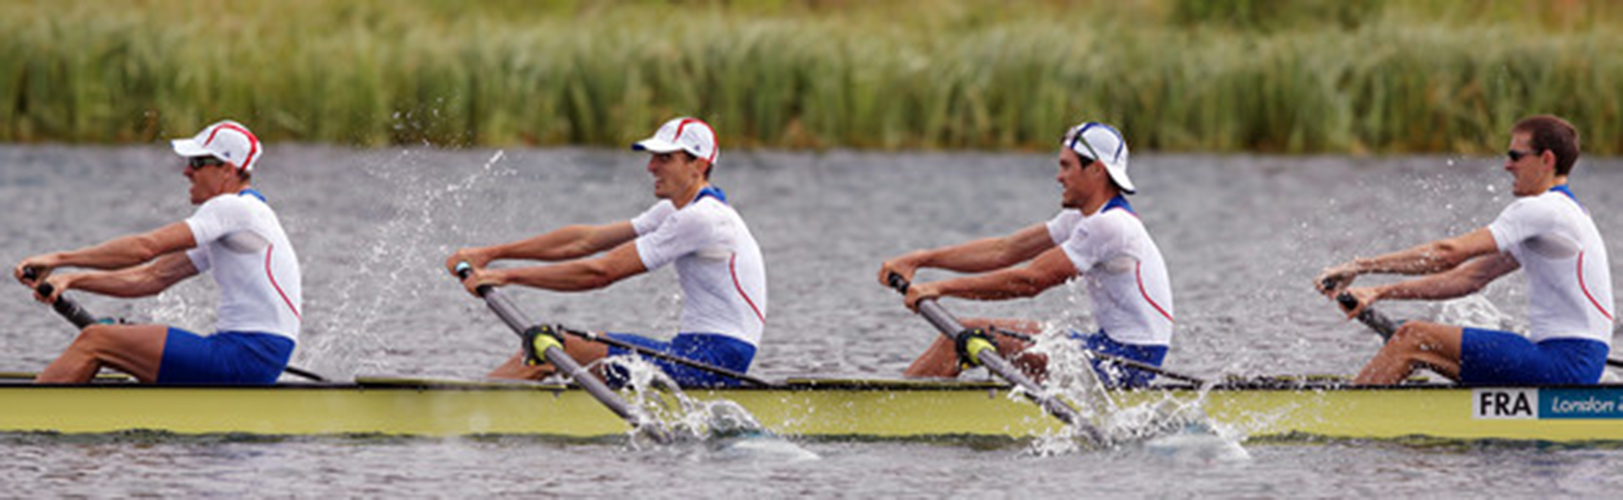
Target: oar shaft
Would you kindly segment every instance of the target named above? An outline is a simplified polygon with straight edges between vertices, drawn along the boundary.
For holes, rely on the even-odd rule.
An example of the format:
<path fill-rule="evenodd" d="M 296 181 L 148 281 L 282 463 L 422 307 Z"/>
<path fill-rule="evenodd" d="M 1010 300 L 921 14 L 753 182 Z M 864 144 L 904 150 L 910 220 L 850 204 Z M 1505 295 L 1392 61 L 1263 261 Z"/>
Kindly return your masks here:
<path fill-rule="evenodd" d="M 55 301 L 51 303 L 52 308 L 60 315 L 81 330 L 97 322 L 96 318 L 74 301 L 63 295 L 58 297 Z M 48 296 L 54 291 L 54 287 L 48 283 L 40 283 L 36 289 L 38 293 L 44 296 Z"/>
<path fill-rule="evenodd" d="M 545 359 L 571 378 L 600 401 L 613 412 L 634 424 L 640 423 L 641 418 L 629 406 L 602 381 L 586 372 L 574 359 L 560 349 L 553 347 L 545 350 L 542 354 Z M 499 317 L 514 331 L 521 335 L 532 324 L 524 314 L 496 289 L 488 288 L 483 293 L 488 306 Z"/>
<path fill-rule="evenodd" d="M 918 308 L 919 314 L 921 315 L 939 331 L 955 333 L 963 328 L 961 322 L 955 317 L 948 312 L 934 300 L 919 301 Z"/>
<path fill-rule="evenodd" d="M 657 442 L 664 444 L 671 442 L 671 437 L 656 425 L 644 425 L 647 421 L 605 383 L 589 373 L 564 351 L 556 347 L 548 347 L 542 353 L 543 358 L 574 381 L 603 405 L 635 428 L 644 431 Z M 533 323 L 495 287 L 484 285 L 475 290 L 485 301 L 488 307 L 523 340 L 525 332 Z M 471 267 L 458 266 L 457 275 L 464 279 L 472 272 Z"/>
<path fill-rule="evenodd" d="M 1048 413 L 1068 425 L 1083 431 L 1093 444 L 1105 442 L 1103 433 L 1081 417 L 1076 411 L 1063 401 L 1048 394 L 1037 384 L 992 349 L 986 349 L 977 356 L 980 363 L 993 373 L 1021 389 L 1028 398 L 1037 403 Z M 962 324 L 933 299 L 925 299 L 917 304 L 918 311 L 944 336 L 950 340 L 955 340 L 954 336 L 965 330 Z M 899 275 L 893 274 L 888 277 L 891 286 L 899 292 L 905 293 L 910 284 Z"/>
<path fill-rule="evenodd" d="M 1381 336 L 1384 342 L 1389 341 L 1398 327 L 1398 323 L 1378 312 L 1372 307 L 1366 307 L 1356 316 L 1357 320 Z M 1345 310 L 1349 311 L 1358 306 L 1358 300 L 1349 293 L 1344 292 L 1336 296 L 1337 303 Z"/>

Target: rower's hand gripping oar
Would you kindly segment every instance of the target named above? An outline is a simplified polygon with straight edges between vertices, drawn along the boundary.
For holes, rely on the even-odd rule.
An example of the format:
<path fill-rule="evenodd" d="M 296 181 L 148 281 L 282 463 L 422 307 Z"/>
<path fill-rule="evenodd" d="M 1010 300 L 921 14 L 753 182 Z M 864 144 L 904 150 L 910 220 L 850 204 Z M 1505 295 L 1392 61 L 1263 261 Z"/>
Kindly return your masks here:
<path fill-rule="evenodd" d="M 111 318 L 99 320 L 76 302 L 66 296 L 65 292 L 50 304 L 56 312 L 80 330 L 97 323 L 116 323 Z M 326 378 L 318 374 L 292 366 L 286 366 L 284 372 L 316 382 L 326 382 Z M 53 286 L 48 282 L 38 281 L 35 288 L 36 292 L 43 297 L 49 297 L 55 291 Z M 36 268 L 26 267 L 23 271 L 24 278 L 33 281 L 38 280 L 38 272 Z"/>
<path fill-rule="evenodd" d="M 544 360 L 557 368 L 585 390 L 608 409 L 623 419 L 635 429 L 646 434 L 658 444 L 669 444 L 672 438 L 657 421 L 647 419 L 639 412 L 634 411 L 630 405 L 601 380 L 589 373 L 564 351 L 561 333 L 551 325 L 532 324 L 495 286 L 481 285 L 475 291 L 484 299 L 488 307 L 522 339 L 527 362 Z M 456 276 L 464 280 L 473 272 L 472 266 L 464 261 L 455 266 Z"/>
<path fill-rule="evenodd" d="M 60 315 L 81 330 L 99 321 L 94 316 L 84 309 L 76 302 L 70 299 L 64 294 L 51 303 L 52 308 Z M 36 282 L 35 290 L 41 297 L 50 297 L 55 290 L 52 284 L 39 279 L 38 270 L 33 267 L 24 267 L 23 274 L 25 279 Z"/>
<path fill-rule="evenodd" d="M 1080 415 L 1064 401 L 1046 394 L 1039 385 L 1023 374 L 997 352 L 996 347 L 984 331 L 965 327 L 933 299 L 926 299 L 918 302 L 917 309 L 942 335 L 956 342 L 962 363 L 984 366 L 990 371 L 1022 389 L 1025 394 L 1051 415 L 1068 425 L 1081 430 L 1094 445 L 1106 443 L 1103 433 Z M 891 273 L 886 280 L 892 288 L 905 295 L 910 283 L 898 273 Z"/>
<path fill-rule="evenodd" d="M 1368 306 L 1358 313 L 1356 319 L 1382 337 L 1383 342 L 1389 341 L 1401 322 L 1394 321 L 1375 310 L 1372 306 Z M 1343 310 L 1350 312 L 1359 306 L 1359 300 L 1350 293 L 1343 290 L 1333 298 Z M 1329 277 L 1322 280 L 1319 284 L 1323 290 L 1334 290 L 1342 284 L 1337 278 Z"/>

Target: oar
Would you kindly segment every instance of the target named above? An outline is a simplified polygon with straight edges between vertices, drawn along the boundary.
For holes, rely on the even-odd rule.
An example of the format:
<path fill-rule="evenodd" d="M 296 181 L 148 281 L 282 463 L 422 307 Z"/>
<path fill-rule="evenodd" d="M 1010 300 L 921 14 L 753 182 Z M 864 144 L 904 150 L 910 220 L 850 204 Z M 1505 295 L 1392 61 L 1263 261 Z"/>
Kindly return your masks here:
<path fill-rule="evenodd" d="M 1381 336 L 1384 342 L 1389 341 L 1399 324 L 1375 310 L 1373 306 L 1367 306 L 1356 316 L 1357 320 Z M 1359 305 L 1358 300 L 1348 292 L 1342 292 L 1335 297 L 1339 305 L 1346 311 L 1350 311 Z"/>
<path fill-rule="evenodd" d="M 1356 316 L 1359 321 L 1381 336 L 1384 342 L 1389 340 L 1399 324 L 1375 310 L 1373 306 L 1368 306 Z M 1350 310 L 1358 305 L 1358 300 L 1349 293 L 1343 292 L 1336 297 L 1337 302 L 1345 310 Z M 1606 365 L 1614 367 L 1623 367 L 1623 360 L 1612 358 L 1607 358 Z"/>
<path fill-rule="evenodd" d="M 483 285 L 475 290 L 491 310 L 518 335 L 527 342 L 526 352 L 532 349 L 578 384 L 608 409 L 623 419 L 635 429 L 647 433 L 656 443 L 669 444 L 672 439 L 657 421 L 646 419 L 601 380 L 589 373 L 563 350 L 561 340 L 550 327 L 532 323 L 495 286 Z M 470 264 L 461 261 L 455 268 L 457 277 L 465 280 L 473 271 Z"/>
<path fill-rule="evenodd" d="M 100 321 L 64 293 L 58 297 L 51 305 L 56 312 L 80 330 Z M 284 367 L 284 372 L 303 378 L 318 382 L 325 382 L 327 379 L 315 373 L 292 366 Z M 46 282 L 39 282 L 35 290 L 42 296 L 49 297 L 54 291 L 54 287 Z M 26 279 L 33 280 L 37 279 L 38 274 L 36 269 L 32 267 L 26 267 L 23 272 Z"/>
<path fill-rule="evenodd" d="M 52 308 L 60 315 L 81 330 L 99 321 L 94 316 L 84 309 L 76 302 L 68 298 L 65 293 L 51 303 Z M 44 282 L 39 282 L 35 291 L 44 297 L 48 297 L 54 292 L 54 288 L 51 284 Z M 37 279 L 38 275 L 37 269 L 33 267 L 25 267 L 23 271 L 24 278 L 32 281 Z"/>
<path fill-rule="evenodd" d="M 986 338 L 972 336 L 965 339 L 968 362 L 987 367 L 989 371 L 1022 389 L 1025 395 L 1053 416 L 1066 424 L 1082 430 L 1087 438 L 1095 444 L 1105 443 L 1104 435 L 1100 430 L 1087 421 L 1065 402 L 1046 394 L 1040 386 L 1015 368 L 998 354 L 995 347 Z M 966 336 L 970 333 L 962 324 L 933 299 L 925 299 L 917 304 L 918 311 L 944 336 L 956 342 L 960 336 Z M 899 274 L 893 273 L 887 277 L 891 287 L 904 294 L 911 284 Z"/>
<path fill-rule="evenodd" d="M 561 332 L 589 340 L 632 351 L 644 356 L 656 358 L 728 377 L 762 387 L 775 387 L 776 384 L 732 370 L 696 361 L 640 346 L 591 332 L 562 327 L 557 327 Z"/>
<path fill-rule="evenodd" d="M 1130 368 L 1155 374 L 1164 377 L 1187 382 L 1197 385 L 1205 385 L 1205 380 L 1197 377 L 1167 370 L 1158 366 L 1127 358 L 1091 349 L 1082 348 L 1092 356 L 1097 357 L 1107 362 L 1122 365 Z M 1025 334 L 993 328 L 993 333 L 1027 342 L 1034 342 L 1034 337 Z"/>

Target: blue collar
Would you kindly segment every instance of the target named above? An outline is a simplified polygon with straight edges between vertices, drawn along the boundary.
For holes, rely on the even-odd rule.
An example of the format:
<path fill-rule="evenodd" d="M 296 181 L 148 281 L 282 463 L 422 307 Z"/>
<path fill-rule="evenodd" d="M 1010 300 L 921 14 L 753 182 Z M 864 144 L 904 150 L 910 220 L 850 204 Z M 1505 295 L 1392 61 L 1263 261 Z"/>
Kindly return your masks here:
<path fill-rule="evenodd" d="M 1567 184 L 1558 184 L 1550 189 L 1549 192 L 1559 192 L 1564 194 L 1570 198 L 1575 202 L 1579 201 L 1570 189 Z"/>
<path fill-rule="evenodd" d="M 727 204 L 726 194 L 720 189 L 714 186 L 706 186 L 700 191 L 690 203 L 695 203 L 707 196 L 712 197 L 724 204 Z"/>
<path fill-rule="evenodd" d="M 1122 209 L 1136 216 L 1136 213 L 1127 200 L 1124 195 L 1119 194 L 1110 200 L 1102 207 L 1098 213 L 1102 214 L 1112 209 Z"/>
<path fill-rule="evenodd" d="M 258 199 L 262 202 L 267 202 L 266 197 L 256 190 L 251 188 L 239 191 L 238 195 L 243 196 L 251 196 Z"/>

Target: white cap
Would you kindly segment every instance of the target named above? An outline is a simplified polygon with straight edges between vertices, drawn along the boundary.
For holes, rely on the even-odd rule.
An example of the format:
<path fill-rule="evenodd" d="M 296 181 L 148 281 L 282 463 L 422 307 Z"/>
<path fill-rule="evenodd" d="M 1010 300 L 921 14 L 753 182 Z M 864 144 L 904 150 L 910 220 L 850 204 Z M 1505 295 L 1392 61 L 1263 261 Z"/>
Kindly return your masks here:
<path fill-rule="evenodd" d="M 175 139 L 171 141 L 173 149 L 179 155 L 187 157 L 212 156 L 243 170 L 252 170 L 263 151 L 259 141 L 255 135 L 244 126 L 234 121 L 225 120 L 210 125 L 191 138 Z"/>
<path fill-rule="evenodd" d="M 1084 122 L 1068 130 L 1062 140 L 1062 147 L 1067 147 L 1082 156 L 1103 162 L 1110 177 L 1127 195 L 1137 192 L 1127 173 L 1129 154 L 1128 146 L 1119 131 L 1109 125 L 1093 122 Z"/>
<path fill-rule="evenodd" d="M 631 146 L 633 150 L 648 151 L 654 153 L 668 153 L 678 151 L 685 151 L 698 158 L 707 160 L 712 166 L 716 163 L 719 148 L 716 142 L 714 131 L 710 125 L 699 119 L 687 117 L 679 117 L 666 122 L 651 137 L 635 143 Z"/>

